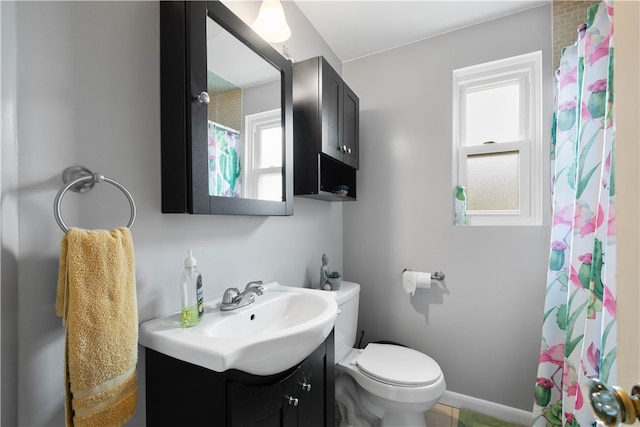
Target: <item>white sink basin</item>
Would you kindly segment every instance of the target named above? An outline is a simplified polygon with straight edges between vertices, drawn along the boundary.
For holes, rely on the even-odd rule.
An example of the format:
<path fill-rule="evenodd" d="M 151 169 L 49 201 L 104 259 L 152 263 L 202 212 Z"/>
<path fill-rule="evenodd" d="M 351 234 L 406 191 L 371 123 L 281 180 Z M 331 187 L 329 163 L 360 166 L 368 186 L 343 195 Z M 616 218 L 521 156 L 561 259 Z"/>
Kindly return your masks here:
<path fill-rule="evenodd" d="M 290 368 L 303 360 L 325 340 L 333 328 L 337 314 L 336 293 L 280 285 L 274 281 L 265 285 L 266 290 L 253 304 L 231 311 L 220 311 L 220 298 L 205 303 L 205 312 L 201 323 L 191 328 L 181 328 L 180 312 L 140 324 L 139 342 L 144 346 L 180 360 L 220 372 L 230 369 L 237 369 L 254 375 L 269 375 L 278 373 Z"/>

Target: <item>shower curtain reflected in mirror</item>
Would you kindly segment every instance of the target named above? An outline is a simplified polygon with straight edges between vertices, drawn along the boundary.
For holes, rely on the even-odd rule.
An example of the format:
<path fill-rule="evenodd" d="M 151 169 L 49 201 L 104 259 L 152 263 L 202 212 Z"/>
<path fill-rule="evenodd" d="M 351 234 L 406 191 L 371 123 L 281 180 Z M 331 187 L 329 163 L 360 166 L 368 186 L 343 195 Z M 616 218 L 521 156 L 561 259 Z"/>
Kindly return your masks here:
<path fill-rule="evenodd" d="M 615 189 L 613 156 L 615 128 L 613 101 L 613 4 L 598 3 L 587 11 L 587 24 L 581 29 L 578 43 L 563 50 L 560 67 L 557 74 L 557 86 L 552 145 L 553 218 L 541 349 L 535 392 L 532 424 L 536 426 L 591 426 L 595 421 L 583 394 L 583 386 L 589 378 L 600 378 L 606 382 L 616 382 L 616 285 L 615 280 L 616 258 L 615 231 Z"/>
<path fill-rule="evenodd" d="M 209 196 L 234 197 L 242 197 L 242 144 L 239 131 L 211 121 L 208 121 L 208 160 Z"/>

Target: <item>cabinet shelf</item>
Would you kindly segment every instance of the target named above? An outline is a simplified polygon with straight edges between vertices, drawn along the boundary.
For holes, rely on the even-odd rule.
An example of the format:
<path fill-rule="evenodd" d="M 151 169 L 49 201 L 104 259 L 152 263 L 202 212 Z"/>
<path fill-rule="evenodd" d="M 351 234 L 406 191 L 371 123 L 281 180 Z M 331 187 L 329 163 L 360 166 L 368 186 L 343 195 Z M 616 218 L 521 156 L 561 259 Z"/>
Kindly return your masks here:
<path fill-rule="evenodd" d="M 350 201 L 356 201 L 357 197 L 356 178 L 356 170 L 334 159 L 327 155 L 321 153 L 317 155 L 316 167 L 311 167 L 296 174 L 297 179 L 294 183 L 294 194 L 297 196 L 328 201 L 337 201 L 341 202 Z M 346 186 L 350 188 L 345 196 L 334 193 L 333 189 L 339 186 Z"/>

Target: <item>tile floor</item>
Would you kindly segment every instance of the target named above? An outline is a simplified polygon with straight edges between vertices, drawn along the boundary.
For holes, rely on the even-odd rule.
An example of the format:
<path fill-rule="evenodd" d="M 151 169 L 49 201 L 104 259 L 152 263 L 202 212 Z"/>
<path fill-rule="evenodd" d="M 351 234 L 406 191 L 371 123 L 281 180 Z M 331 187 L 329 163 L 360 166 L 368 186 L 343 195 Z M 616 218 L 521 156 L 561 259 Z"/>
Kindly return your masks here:
<path fill-rule="evenodd" d="M 426 423 L 428 427 L 457 427 L 458 423 L 459 409 L 438 403 L 429 411 L 425 415 Z"/>
<path fill-rule="evenodd" d="M 425 415 L 425 420 L 428 427 L 457 427 L 458 423 L 459 409 L 438 403 L 429 411 Z M 340 420 L 336 419 L 335 427 L 340 427 Z M 339 413 L 337 407 L 336 410 L 337 418 L 339 418 Z"/>

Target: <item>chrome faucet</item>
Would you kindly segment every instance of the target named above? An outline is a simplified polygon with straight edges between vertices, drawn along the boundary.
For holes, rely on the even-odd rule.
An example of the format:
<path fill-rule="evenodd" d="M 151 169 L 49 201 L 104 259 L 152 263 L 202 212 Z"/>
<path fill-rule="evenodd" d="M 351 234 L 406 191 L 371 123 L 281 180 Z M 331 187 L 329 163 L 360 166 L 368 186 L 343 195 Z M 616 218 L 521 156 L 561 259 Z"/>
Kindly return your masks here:
<path fill-rule="evenodd" d="M 255 302 L 255 297 L 264 293 L 265 289 L 262 285 L 264 283 L 261 281 L 253 281 L 248 283 L 245 288 L 241 293 L 238 288 L 229 288 L 225 290 L 220 307 L 220 311 L 228 311 L 243 307 Z"/>

